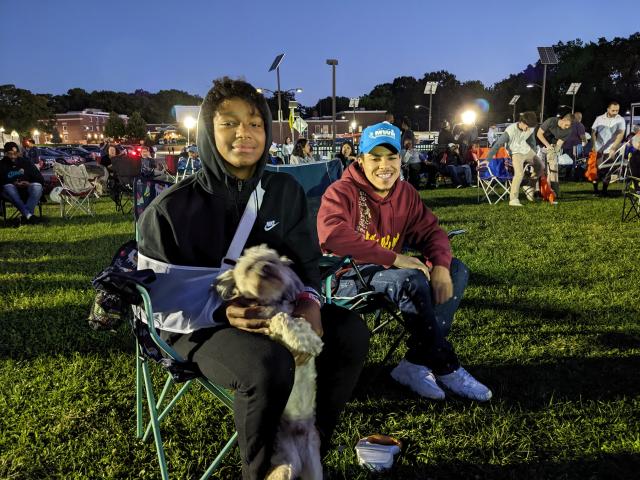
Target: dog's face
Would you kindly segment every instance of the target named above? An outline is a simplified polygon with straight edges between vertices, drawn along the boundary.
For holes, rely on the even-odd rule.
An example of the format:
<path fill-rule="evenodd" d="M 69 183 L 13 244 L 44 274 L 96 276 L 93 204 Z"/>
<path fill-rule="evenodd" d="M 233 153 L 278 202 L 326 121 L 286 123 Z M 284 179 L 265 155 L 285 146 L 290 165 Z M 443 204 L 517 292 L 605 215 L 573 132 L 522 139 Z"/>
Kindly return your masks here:
<path fill-rule="evenodd" d="M 216 288 L 223 299 L 228 300 L 240 297 L 253 300 L 262 305 L 268 305 L 280 301 L 285 293 L 291 287 L 294 275 L 289 266 L 292 262 L 285 257 L 280 257 L 276 251 L 264 245 L 247 248 L 238 260 L 234 268 L 220 275 L 216 282 Z"/>

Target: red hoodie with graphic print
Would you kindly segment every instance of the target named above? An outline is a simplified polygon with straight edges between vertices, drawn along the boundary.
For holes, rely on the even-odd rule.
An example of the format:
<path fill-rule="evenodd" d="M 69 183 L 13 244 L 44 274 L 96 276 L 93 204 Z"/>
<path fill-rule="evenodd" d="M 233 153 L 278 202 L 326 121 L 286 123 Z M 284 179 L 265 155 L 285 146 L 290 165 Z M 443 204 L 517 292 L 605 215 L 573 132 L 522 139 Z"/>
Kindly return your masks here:
<path fill-rule="evenodd" d="M 341 256 L 351 255 L 356 262 L 393 266 L 397 253 L 401 253 L 404 246 L 417 249 L 433 264 L 449 268 L 452 257 L 449 241 L 446 233 L 438 224 L 437 218 L 423 203 L 418 193 L 408 182 L 397 180 L 389 194 L 384 198 L 376 193 L 358 164 L 354 162 L 346 170 L 340 180 L 333 183 L 323 195 L 317 219 L 317 228 L 320 245 L 324 252 Z"/>

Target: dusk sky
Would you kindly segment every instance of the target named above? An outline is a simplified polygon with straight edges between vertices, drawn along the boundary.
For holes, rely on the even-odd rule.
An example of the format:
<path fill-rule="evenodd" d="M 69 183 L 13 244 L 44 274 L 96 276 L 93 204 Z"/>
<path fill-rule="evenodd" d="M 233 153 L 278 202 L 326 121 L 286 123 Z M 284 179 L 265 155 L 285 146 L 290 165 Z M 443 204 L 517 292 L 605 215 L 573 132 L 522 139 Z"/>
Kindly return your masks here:
<path fill-rule="evenodd" d="M 314 105 L 319 98 L 331 95 L 331 69 L 324 60 L 337 58 L 337 94 L 350 97 L 368 93 L 375 86 L 406 74 L 420 78 L 426 71 L 448 70 L 460 80 L 480 80 L 488 87 L 538 60 L 537 47 L 580 38 L 584 41 L 627 36 L 640 30 L 640 0 L 592 1 L 473 1 L 469 0 L 447 1 L 334 0 L 314 1 L 227 1 L 203 0 L 172 2 L 161 0 L 57 0 L 0 0 L 2 59 L 0 84 L 13 84 L 36 93 L 61 94 L 72 88 L 120 91 L 178 89 L 203 96 L 214 78 L 224 75 L 242 76 L 255 85 L 276 90 L 275 73 L 266 72 L 274 57 L 283 51 L 286 55 L 281 67 L 281 88 L 304 88 L 297 98 L 304 105 Z"/>

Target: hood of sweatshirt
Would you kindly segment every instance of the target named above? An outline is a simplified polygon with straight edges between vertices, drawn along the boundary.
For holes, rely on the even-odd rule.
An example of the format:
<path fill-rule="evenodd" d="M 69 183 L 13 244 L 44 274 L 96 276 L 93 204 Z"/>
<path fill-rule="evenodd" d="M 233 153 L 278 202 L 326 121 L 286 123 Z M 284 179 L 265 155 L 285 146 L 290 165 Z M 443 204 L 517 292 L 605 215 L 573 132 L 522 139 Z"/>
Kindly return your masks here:
<path fill-rule="evenodd" d="M 211 118 L 207 118 L 201 113 L 198 119 L 196 139 L 200 158 L 203 167 L 197 174 L 197 181 L 204 189 L 210 193 L 214 191 L 214 185 L 222 183 L 244 191 L 252 191 L 262 176 L 269 157 L 268 149 L 272 142 L 271 121 L 271 113 L 265 98 L 260 96 L 258 108 L 263 118 L 266 137 L 264 150 L 253 175 L 250 179 L 242 180 L 232 175 L 227 168 L 227 163 L 217 149 L 213 132 L 213 122 Z"/>

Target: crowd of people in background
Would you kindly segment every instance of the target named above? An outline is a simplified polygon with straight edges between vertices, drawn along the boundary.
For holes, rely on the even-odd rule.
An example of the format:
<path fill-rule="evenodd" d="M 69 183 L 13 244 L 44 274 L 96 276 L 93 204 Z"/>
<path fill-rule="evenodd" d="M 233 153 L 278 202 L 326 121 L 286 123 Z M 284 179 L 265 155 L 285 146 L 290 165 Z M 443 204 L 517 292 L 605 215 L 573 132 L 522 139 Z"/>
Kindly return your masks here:
<path fill-rule="evenodd" d="M 559 161 L 562 156 L 570 160 L 570 168 L 565 170 L 573 173 L 573 180 L 582 180 L 589 151 L 595 152 L 599 176 L 592 181 L 594 194 L 607 197 L 611 178 L 607 167 L 625 139 L 626 125 L 617 102 L 611 100 L 603 114 L 599 115 L 589 130 L 582 122 L 583 112 L 565 113 L 547 118 L 539 124 L 536 112 L 522 112 L 517 120 L 502 130 L 492 123 L 486 133 L 486 144 L 489 151 L 480 147 L 477 127 L 474 122 L 452 124 L 449 120 L 443 120 L 435 140 L 426 149 L 421 147 L 408 116 L 400 120 L 402 177 L 417 189 L 432 189 L 443 183 L 451 183 L 455 188 L 476 187 L 479 160 L 491 160 L 505 146 L 510 157 L 509 167 L 513 175 L 509 205 L 520 207 L 519 191 L 522 187 L 527 200 L 534 200 L 539 194 L 539 179 L 544 176 L 548 180 L 556 200 L 560 195 L 560 176 L 563 167 Z M 16 158 L 11 142 L 6 145 L 2 162 L 2 195 L 5 200 L 17 206 L 25 223 L 38 221 L 33 218 L 33 201 L 37 204 L 42 193 L 36 193 L 40 173 L 29 168 L 17 182 L 7 176 L 16 169 L 17 162 L 28 160 L 30 165 L 37 164 L 38 151 L 32 139 L 24 138 L 21 145 L 15 144 L 18 153 Z M 358 159 L 358 143 L 341 139 L 338 153 L 327 157 L 314 152 L 314 142 L 304 137 L 293 140 L 288 136 L 282 145 L 271 143 L 268 163 L 279 164 L 301 165 L 332 157 L 339 159 L 344 171 Z M 156 159 L 156 148 L 150 140 L 142 140 L 139 146 L 141 174 L 178 182 L 201 169 L 197 146 L 187 144 L 178 155 L 177 164 L 169 166 L 164 158 Z M 127 148 L 116 141 L 108 140 L 100 144 L 100 164 L 112 174 L 112 159 L 127 156 Z M 394 113 L 387 111 L 383 123 L 393 125 L 395 121 Z M 167 158 L 175 157 L 174 147 L 170 147 Z M 631 136 L 637 132 L 637 126 L 631 126 Z"/>

